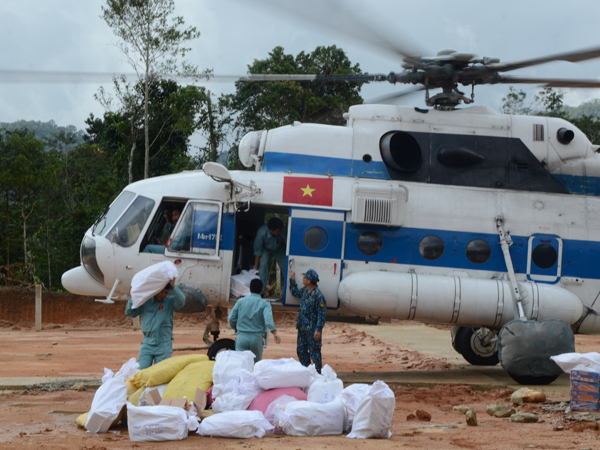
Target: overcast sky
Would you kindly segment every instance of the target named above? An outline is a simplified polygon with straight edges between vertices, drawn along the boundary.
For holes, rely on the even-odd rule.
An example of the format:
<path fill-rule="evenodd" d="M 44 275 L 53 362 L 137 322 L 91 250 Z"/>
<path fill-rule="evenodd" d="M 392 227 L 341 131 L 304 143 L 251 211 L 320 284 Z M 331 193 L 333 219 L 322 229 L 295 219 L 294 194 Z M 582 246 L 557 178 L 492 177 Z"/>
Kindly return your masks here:
<path fill-rule="evenodd" d="M 443 0 L 381 0 L 375 1 L 339 0 L 330 7 L 307 7 L 307 13 L 319 18 L 327 25 L 345 20 L 341 10 L 352 11 L 357 18 L 389 35 L 389 40 L 406 46 L 408 40 L 431 56 L 441 49 L 450 48 L 483 56 L 497 57 L 505 62 L 600 46 L 600 0 L 573 0 L 569 2 L 554 0 L 453 1 Z M 103 0 L 22 0 L 0 2 L 0 81 L 0 122 L 11 122 L 19 119 L 44 121 L 53 120 L 60 126 L 73 125 L 82 130 L 88 114 L 102 115 L 104 110 L 92 96 L 101 84 L 111 89 L 110 79 L 104 83 L 18 83 L 1 78 L 4 71 L 27 70 L 119 73 L 131 71 L 115 45 L 117 41 L 111 30 L 100 17 Z M 269 7 L 267 0 L 176 0 L 177 14 L 182 15 L 187 25 L 196 26 L 202 35 L 193 44 L 187 60 L 201 68 L 211 68 L 219 75 L 243 75 L 254 59 L 264 59 L 275 46 L 283 46 L 286 52 L 295 55 L 303 50 L 309 52 L 321 45 L 336 45 L 344 49 L 353 63 L 359 63 L 364 72 L 381 73 L 400 70 L 400 61 L 392 56 L 365 46 L 325 26 L 290 17 Z M 556 62 L 510 73 L 514 75 L 600 79 L 600 59 L 577 64 Z M 498 110 L 508 87 L 479 86 L 476 90 L 476 104 L 484 104 Z M 600 96 L 600 90 L 572 90 L 567 93 L 567 104 L 575 105 Z M 365 100 L 403 88 L 384 83 L 365 86 L 362 93 Z M 206 84 L 214 92 L 234 92 L 233 82 Z M 423 93 L 403 98 L 402 104 L 424 107 Z M 309 4 L 304 0 L 296 0 L 297 4 Z"/>

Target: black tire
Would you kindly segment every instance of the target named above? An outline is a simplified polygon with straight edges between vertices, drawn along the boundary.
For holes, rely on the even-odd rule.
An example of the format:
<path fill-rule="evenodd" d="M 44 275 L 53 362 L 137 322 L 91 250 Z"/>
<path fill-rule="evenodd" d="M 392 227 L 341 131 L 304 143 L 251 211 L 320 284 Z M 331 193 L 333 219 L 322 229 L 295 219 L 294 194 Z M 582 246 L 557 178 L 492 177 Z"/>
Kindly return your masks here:
<path fill-rule="evenodd" d="M 454 341 L 454 347 L 464 358 L 468 362 L 473 365 L 480 366 L 492 366 L 497 365 L 499 361 L 497 348 L 497 344 L 495 341 L 485 346 L 481 345 L 481 333 L 479 328 L 464 327 L 460 327 L 457 332 Z"/>
<path fill-rule="evenodd" d="M 231 339 L 221 339 L 214 342 L 208 350 L 207 354 L 210 360 L 214 360 L 219 352 L 226 350 L 235 350 L 235 341 Z"/>
<path fill-rule="evenodd" d="M 513 380 L 522 385 L 530 386 L 533 385 L 547 385 L 555 381 L 559 376 L 559 375 L 530 376 L 521 376 L 513 374 L 507 372 Z"/>

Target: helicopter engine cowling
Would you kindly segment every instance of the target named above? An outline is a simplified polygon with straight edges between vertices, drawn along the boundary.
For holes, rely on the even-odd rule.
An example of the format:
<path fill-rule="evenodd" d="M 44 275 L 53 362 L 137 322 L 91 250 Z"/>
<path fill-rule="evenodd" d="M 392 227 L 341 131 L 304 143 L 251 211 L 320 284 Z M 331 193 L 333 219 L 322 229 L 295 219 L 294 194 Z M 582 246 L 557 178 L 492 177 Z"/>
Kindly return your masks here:
<path fill-rule="evenodd" d="M 462 326 L 482 326 L 497 329 L 518 317 L 509 282 L 495 279 L 480 279 L 464 277 L 370 271 L 350 274 L 339 284 L 338 295 L 341 303 L 356 312 L 376 317 L 385 317 L 412 320 L 428 323 L 444 323 Z M 575 294 L 555 285 L 523 282 L 518 284 L 523 298 L 523 305 L 527 318 L 531 320 L 558 319 L 574 325 L 583 315 L 583 304 Z"/>
<path fill-rule="evenodd" d="M 573 131 L 566 128 L 560 128 L 557 132 L 557 140 L 562 144 L 566 145 L 570 143 L 574 138 L 575 135 Z"/>

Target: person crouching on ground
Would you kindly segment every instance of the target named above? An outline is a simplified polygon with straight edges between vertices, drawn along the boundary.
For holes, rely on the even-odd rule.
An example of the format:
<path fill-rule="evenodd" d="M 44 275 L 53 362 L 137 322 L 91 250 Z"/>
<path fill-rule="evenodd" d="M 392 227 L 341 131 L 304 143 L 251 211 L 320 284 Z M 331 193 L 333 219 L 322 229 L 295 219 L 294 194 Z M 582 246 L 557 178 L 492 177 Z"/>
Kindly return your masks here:
<path fill-rule="evenodd" d="M 236 331 L 237 335 L 235 342 L 235 347 L 236 351 L 242 351 L 249 350 L 253 352 L 255 356 L 255 363 L 262 359 L 263 345 L 263 336 L 267 328 L 271 331 L 278 345 L 281 341 L 274 324 L 271 305 L 265 300 L 261 296 L 263 289 L 263 284 L 261 280 L 257 278 L 250 281 L 250 289 L 251 295 L 239 299 L 235 304 L 228 317 L 230 327 Z"/>
<path fill-rule="evenodd" d="M 321 353 L 322 339 L 322 331 L 326 318 L 326 302 L 324 297 L 317 285 L 319 278 L 317 272 L 310 268 L 308 271 L 303 274 L 303 288 L 299 289 L 295 280 L 295 271 L 289 270 L 290 280 L 290 291 L 293 296 L 301 299 L 296 327 L 298 331 L 297 342 L 297 353 L 300 363 L 304 366 L 308 367 L 312 360 L 318 373 L 321 373 L 322 361 Z"/>
<path fill-rule="evenodd" d="M 142 330 L 144 337 L 139 353 L 138 360 L 140 370 L 150 367 L 153 362 L 157 363 L 172 356 L 173 326 L 174 312 L 183 308 L 185 304 L 185 295 L 175 284 L 175 278 L 160 292 L 136 309 L 132 309 L 132 300 L 128 301 L 125 314 L 130 317 L 136 317 L 142 314 Z"/>

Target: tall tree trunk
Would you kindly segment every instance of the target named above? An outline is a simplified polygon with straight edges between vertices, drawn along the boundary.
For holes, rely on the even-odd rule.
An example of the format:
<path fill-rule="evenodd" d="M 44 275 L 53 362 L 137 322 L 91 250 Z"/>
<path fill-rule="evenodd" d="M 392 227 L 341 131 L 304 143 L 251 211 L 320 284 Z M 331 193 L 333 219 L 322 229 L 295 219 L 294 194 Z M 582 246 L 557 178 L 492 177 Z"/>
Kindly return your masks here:
<path fill-rule="evenodd" d="M 23 221 L 23 237 L 24 259 L 24 265 L 25 273 L 29 272 L 28 271 L 28 264 L 27 249 L 26 236 L 27 238 L 26 226 L 27 216 L 25 215 L 24 204 L 24 199 L 22 194 L 20 197 L 21 209 L 21 213 Z"/>

